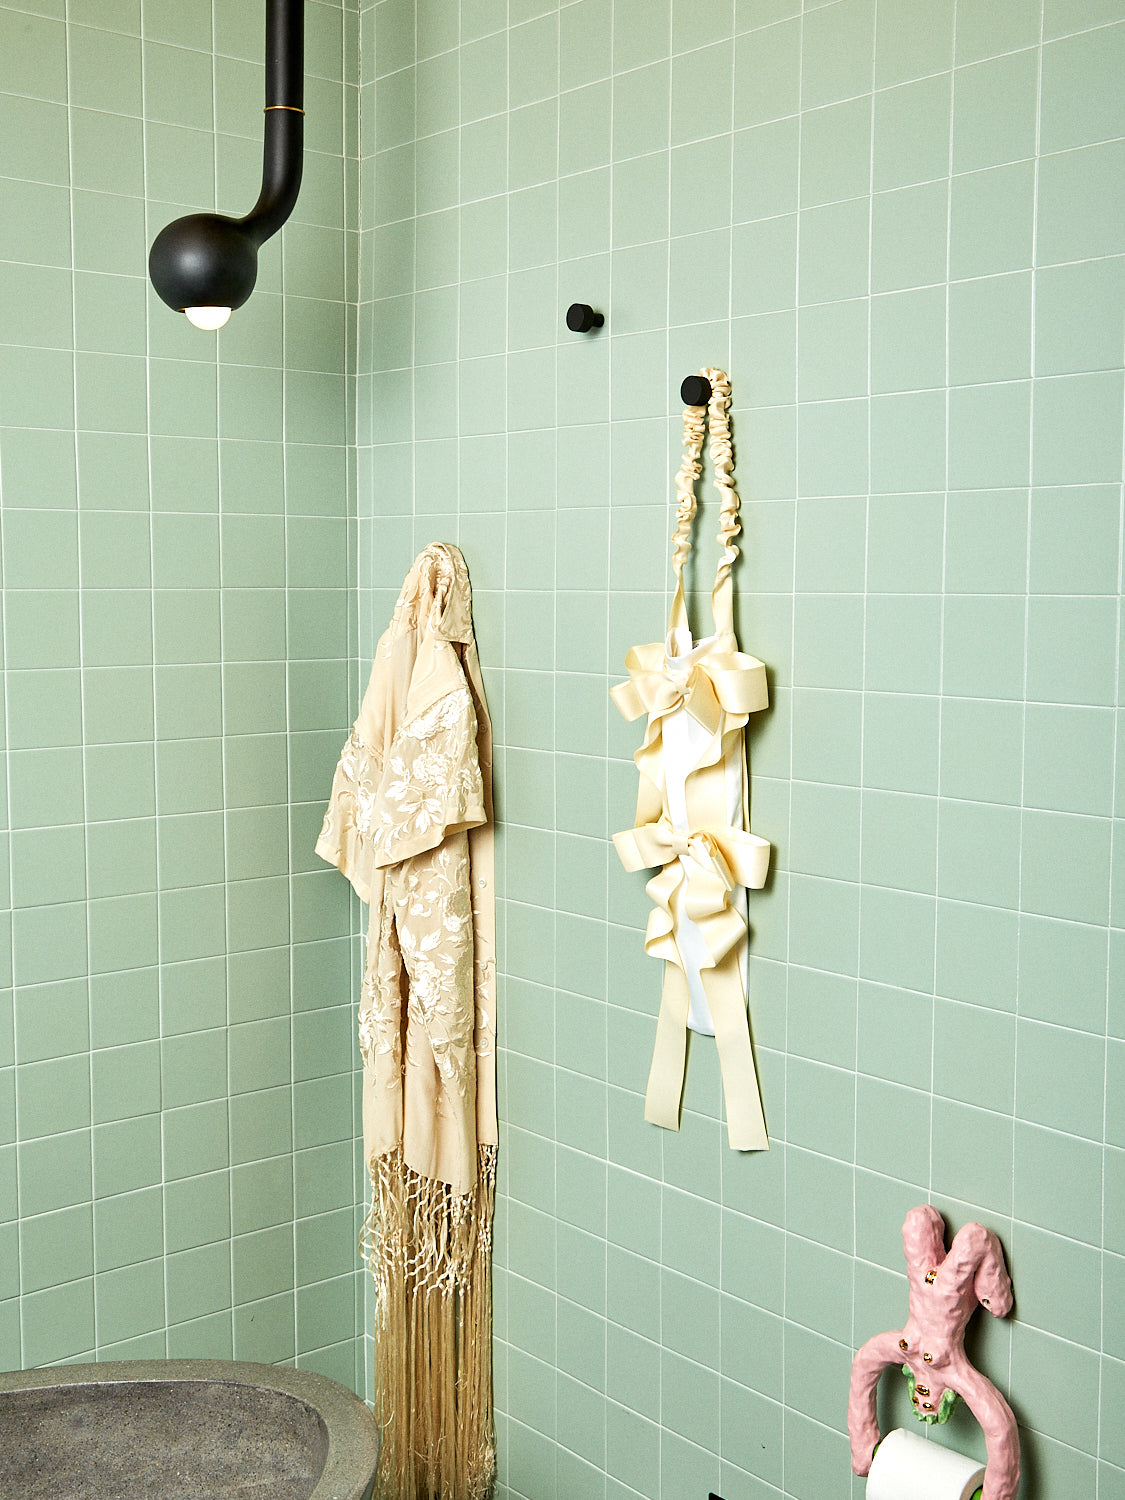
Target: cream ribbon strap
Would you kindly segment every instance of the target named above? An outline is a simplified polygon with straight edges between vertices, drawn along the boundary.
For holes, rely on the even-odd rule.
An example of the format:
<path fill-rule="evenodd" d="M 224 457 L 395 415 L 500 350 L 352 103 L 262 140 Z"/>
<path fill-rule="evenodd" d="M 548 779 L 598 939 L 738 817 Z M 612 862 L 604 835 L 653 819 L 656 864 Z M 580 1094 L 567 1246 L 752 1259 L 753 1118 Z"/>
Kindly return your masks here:
<path fill-rule="evenodd" d="M 733 604 L 731 568 L 740 554 L 736 539 L 741 529 L 739 517 L 740 500 L 733 480 L 733 453 L 729 414 L 731 387 L 728 376 L 721 369 L 707 367 L 700 371 L 713 388 L 708 407 L 685 407 L 683 411 L 683 458 L 675 479 L 677 495 L 677 523 L 672 539 L 672 562 L 677 584 L 670 615 L 670 628 L 686 627 L 688 622 L 682 572 L 691 549 L 691 533 L 697 506 L 695 487 L 702 472 L 701 455 L 706 428 L 710 428 L 709 454 L 714 470 L 714 486 L 720 497 L 720 523 L 718 539 L 723 549 L 712 592 L 713 619 L 722 644 L 734 643 Z"/>
<path fill-rule="evenodd" d="M 739 499 L 734 483 L 729 411 L 731 387 L 723 370 L 703 369 L 712 393 L 708 406 L 684 409 L 684 456 L 675 480 L 677 508 L 671 555 L 675 583 L 666 641 L 633 647 L 626 657 L 628 680 L 610 689 L 615 704 L 629 722 L 647 716 L 643 742 L 633 756 L 640 774 L 635 826 L 613 837 L 626 870 L 659 868 L 646 886 L 652 901 L 645 938 L 645 952 L 664 961 L 664 983 L 645 1105 L 645 1120 L 678 1131 L 689 1031 L 715 1035 L 721 1067 L 730 1145 L 739 1150 L 769 1149 L 748 1023 L 745 967 L 748 932 L 742 888 L 760 889 L 766 881 L 771 845 L 748 831 L 748 796 L 743 731 L 750 714 L 768 706 L 768 691 L 764 663 L 739 650 L 734 628 L 731 568 L 739 553 Z M 715 487 L 719 495 L 720 557 L 711 596 L 714 633 L 697 641 L 690 628 L 684 584 L 708 425 Z"/>

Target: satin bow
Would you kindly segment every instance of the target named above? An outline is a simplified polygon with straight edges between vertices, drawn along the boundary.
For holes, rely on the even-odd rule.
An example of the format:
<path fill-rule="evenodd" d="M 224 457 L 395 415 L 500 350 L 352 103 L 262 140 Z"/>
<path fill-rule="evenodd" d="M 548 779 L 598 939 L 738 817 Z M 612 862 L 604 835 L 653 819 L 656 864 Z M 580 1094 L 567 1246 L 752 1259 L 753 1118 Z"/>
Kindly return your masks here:
<path fill-rule="evenodd" d="M 768 693 L 764 665 L 757 659 L 742 652 L 708 653 L 685 672 L 675 674 L 667 665 L 663 643 L 654 643 L 632 648 L 625 659 L 630 680 L 611 688 L 611 696 L 626 719 L 631 721 L 645 714 L 657 718 L 682 707 L 713 735 L 719 727 L 722 713 L 747 715 L 768 705 Z"/>
<path fill-rule="evenodd" d="M 730 904 L 730 893 L 738 886 L 759 889 L 766 880 L 771 844 L 752 833 L 714 824 L 684 834 L 674 829 L 665 818 L 614 835 L 614 842 L 625 869 L 630 872 L 659 865 L 663 868 L 645 886 L 654 903 L 646 932 L 645 949 L 651 955 L 683 965 L 675 940 L 676 917 L 672 905 L 680 891 L 680 909 L 697 925 L 704 939 L 712 966 L 719 964 L 744 935 L 747 926 L 741 914 Z"/>

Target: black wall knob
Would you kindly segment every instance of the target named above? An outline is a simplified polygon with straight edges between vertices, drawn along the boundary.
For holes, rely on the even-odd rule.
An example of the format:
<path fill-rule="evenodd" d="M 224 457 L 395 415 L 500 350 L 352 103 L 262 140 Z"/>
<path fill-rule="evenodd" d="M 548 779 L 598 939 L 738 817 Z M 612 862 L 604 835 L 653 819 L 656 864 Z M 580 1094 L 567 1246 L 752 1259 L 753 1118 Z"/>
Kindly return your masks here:
<path fill-rule="evenodd" d="M 703 375 L 692 375 L 685 378 L 680 389 L 681 399 L 686 406 L 704 406 L 708 404 L 712 394 L 712 388 L 710 383 Z"/>
<path fill-rule="evenodd" d="M 566 325 L 572 332 L 583 333 L 602 327 L 604 323 L 604 315 L 586 304 L 576 303 L 569 307 L 566 316 Z"/>

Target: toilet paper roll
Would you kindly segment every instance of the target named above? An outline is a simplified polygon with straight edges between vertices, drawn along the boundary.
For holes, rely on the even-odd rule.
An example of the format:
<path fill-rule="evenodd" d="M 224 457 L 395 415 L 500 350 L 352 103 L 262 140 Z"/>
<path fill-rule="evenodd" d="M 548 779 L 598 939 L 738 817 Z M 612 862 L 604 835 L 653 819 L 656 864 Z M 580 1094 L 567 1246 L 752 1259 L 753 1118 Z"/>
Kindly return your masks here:
<path fill-rule="evenodd" d="M 898 1429 L 888 1434 L 878 1446 L 867 1481 L 866 1500 L 972 1500 L 984 1480 L 985 1468 L 974 1460 L 904 1430 Z"/>

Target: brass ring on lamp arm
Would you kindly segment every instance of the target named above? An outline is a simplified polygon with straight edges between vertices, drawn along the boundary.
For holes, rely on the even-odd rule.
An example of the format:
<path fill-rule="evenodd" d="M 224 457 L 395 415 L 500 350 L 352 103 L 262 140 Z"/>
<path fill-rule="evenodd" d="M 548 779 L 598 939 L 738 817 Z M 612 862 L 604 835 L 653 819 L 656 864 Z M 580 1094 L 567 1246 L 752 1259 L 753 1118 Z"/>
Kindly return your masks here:
<path fill-rule="evenodd" d="M 257 202 L 247 215 L 237 219 L 215 213 L 190 214 L 167 225 L 154 240 L 149 257 L 149 277 L 162 300 L 175 310 L 205 315 L 199 326 L 218 327 L 249 298 L 256 281 L 258 248 L 282 226 L 294 208 L 301 184 L 303 140 L 304 0 L 266 0 L 266 91 L 262 185 Z"/>

